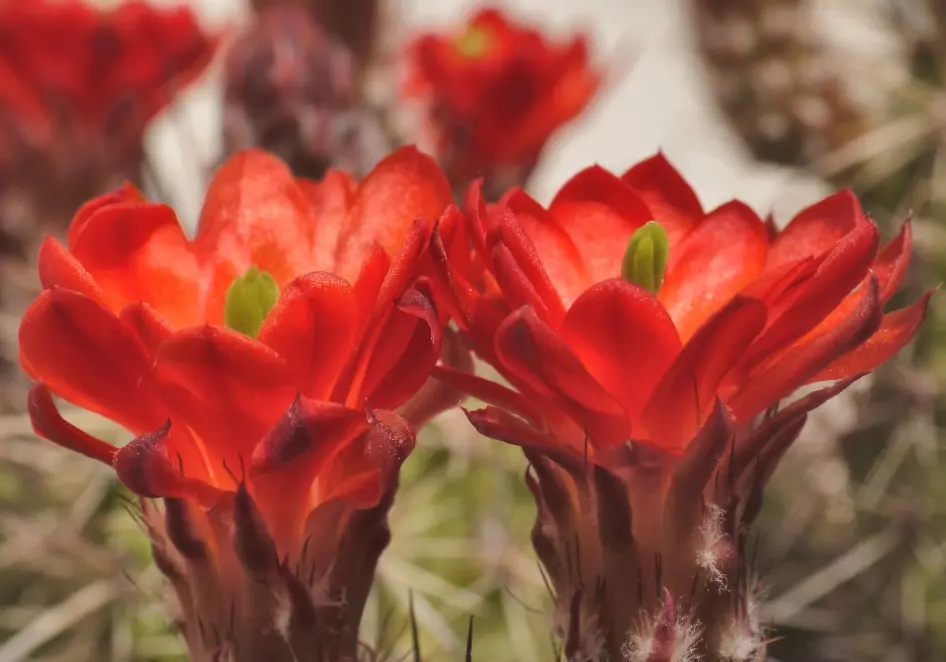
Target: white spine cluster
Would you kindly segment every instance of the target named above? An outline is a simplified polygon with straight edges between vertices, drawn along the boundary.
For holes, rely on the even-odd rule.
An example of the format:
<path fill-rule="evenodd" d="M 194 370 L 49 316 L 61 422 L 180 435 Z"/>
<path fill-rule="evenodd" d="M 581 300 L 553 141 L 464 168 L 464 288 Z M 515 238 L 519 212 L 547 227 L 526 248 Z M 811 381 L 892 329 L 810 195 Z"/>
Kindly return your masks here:
<path fill-rule="evenodd" d="M 622 652 L 625 662 L 653 662 L 657 659 L 661 662 L 698 662 L 700 657 L 696 650 L 701 638 L 702 627 L 699 621 L 692 621 L 678 614 L 673 627 L 673 640 L 669 658 L 665 657 L 666 651 L 657 650 L 658 645 L 655 639 L 655 633 L 656 623 L 649 619 L 642 624 L 638 632 L 630 632 L 622 648 Z"/>
<path fill-rule="evenodd" d="M 732 551 L 730 542 L 723 531 L 723 526 L 725 514 L 723 509 L 713 503 L 707 507 L 704 521 L 701 527 L 701 545 L 697 552 L 697 564 L 707 575 L 720 592 L 726 590 L 728 583 L 727 578 L 720 568 L 722 563 L 729 557 Z"/>

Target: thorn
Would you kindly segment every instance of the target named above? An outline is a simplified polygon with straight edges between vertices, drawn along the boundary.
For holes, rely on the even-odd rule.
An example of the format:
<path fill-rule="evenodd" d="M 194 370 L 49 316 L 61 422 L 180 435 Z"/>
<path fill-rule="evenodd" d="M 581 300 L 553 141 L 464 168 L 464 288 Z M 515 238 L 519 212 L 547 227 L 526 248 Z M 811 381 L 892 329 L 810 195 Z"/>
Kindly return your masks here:
<path fill-rule="evenodd" d="M 413 657 L 414 662 L 421 662 L 417 622 L 415 614 L 413 596 L 413 591 L 409 591 L 409 616 L 410 620 Z"/>
<path fill-rule="evenodd" d="M 472 655 L 473 633 L 473 622 L 474 618 L 472 614 L 469 619 L 468 632 L 466 645 L 465 662 L 472 662 Z"/>

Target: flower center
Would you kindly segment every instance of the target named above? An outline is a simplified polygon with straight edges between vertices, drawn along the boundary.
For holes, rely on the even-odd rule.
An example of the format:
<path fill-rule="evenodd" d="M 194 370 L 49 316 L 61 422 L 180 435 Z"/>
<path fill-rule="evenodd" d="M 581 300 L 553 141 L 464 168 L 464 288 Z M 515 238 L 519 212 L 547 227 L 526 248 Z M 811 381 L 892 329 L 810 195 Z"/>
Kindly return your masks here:
<path fill-rule="evenodd" d="M 479 59 L 486 55 L 490 50 L 494 42 L 494 37 L 491 31 L 479 26 L 472 26 L 455 38 L 454 44 L 458 52 L 464 57 L 470 59 Z"/>
<path fill-rule="evenodd" d="M 224 321 L 226 326 L 252 338 L 256 337 L 267 314 L 277 301 L 279 296 L 279 287 L 269 273 L 260 271 L 254 264 L 244 275 L 236 277 L 226 293 L 224 305 Z"/>
<path fill-rule="evenodd" d="M 657 221 L 650 221 L 635 231 L 630 240 L 622 262 L 621 275 L 625 280 L 636 285 L 656 295 L 659 290 L 665 275 L 669 251 L 668 237 L 664 228 Z"/>

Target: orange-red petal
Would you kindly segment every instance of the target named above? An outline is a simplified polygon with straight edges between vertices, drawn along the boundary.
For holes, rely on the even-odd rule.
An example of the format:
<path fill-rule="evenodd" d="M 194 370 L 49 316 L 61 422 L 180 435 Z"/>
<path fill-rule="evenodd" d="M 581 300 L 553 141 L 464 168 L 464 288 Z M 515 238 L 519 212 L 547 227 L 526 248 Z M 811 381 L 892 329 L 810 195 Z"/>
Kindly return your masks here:
<path fill-rule="evenodd" d="M 747 421 L 789 395 L 827 366 L 836 357 L 863 342 L 879 328 L 882 314 L 876 277 L 871 276 L 831 316 L 791 345 L 772 355 L 752 369 L 745 378 L 742 389 L 727 402 L 740 422 Z"/>
<path fill-rule="evenodd" d="M 396 151 L 379 163 L 362 182 L 356 193 L 345 230 L 340 237 L 335 272 L 350 281 L 357 276 L 373 243 L 378 242 L 391 257 L 396 254 L 416 218 L 432 221 L 439 218 L 452 201 L 450 185 L 433 159 L 410 146 Z"/>
<path fill-rule="evenodd" d="M 111 465 L 118 449 L 105 441 L 92 436 L 68 422 L 61 416 L 45 383 L 38 383 L 30 390 L 27 401 L 28 412 L 32 426 L 37 435 L 53 442 L 69 450 L 106 464 Z"/>
<path fill-rule="evenodd" d="M 757 215 L 743 203 L 733 201 L 722 206 L 710 213 L 670 255 L 667 275 L 658 297 L 674 321 L 682 341 L 686 342 L 705 321 L 760 275 L 765 265 L 768 243 L 764 225 Z"/>
<path fill-rule="evenodd" d="M 348 360 L 357 342 L 358 312 L 354 293 L 346 281 L 327 273 L 313 272 L 290 282 L 282 292 L 278 301 L 265 319 L 258 336 L 260 342 L 270 347 L 283 358 L 295 376 L 295 383 L 300 393 L 309 398 L 327 399 L 339 374 Z"/>
<path fill-rule="evenodd" d="M 704 214 L 701 204 L 689 184 L 659 151 L 657 154 L 635 165 L 622 175 L 621 180 L 631 188 L 644 202 L 650 210 L 653 220 L 659 221 L 666 231 L 671 249 L 679 245 L 686 235 L 702 221 Z"/>
<path fill-rule="evenodd" d="M 588 275 L 593 282 L 618 277 L 626 246 L 635 230 L 654 218 L 652 212 L 635 192 L 618 178 L 599 166 L 593 166 L 580 172 L 566 182 L 556 195 L 549 208 L 549 213 L 566 232 L 578 250 Z"/>
<path fill-rule="evenodd" d="M 310 203 L 314 224 L 312 239 L 313 256 L 310 270 L 333 272 L 336 266 L 336 255 L 340 236 L 344 229 L 357 187 L 356 183 L 349 174 L 342 171 L 328 170 L 321 181 L 298 180 L 298 184 Z"/>
<path fill-rule="evenodd" d="M 402 405 L 422 386 L 439 358 L 442 335 L 439 319 L 428 292 L 417 289 L 409 289 L 398 301 L 396 307 L 387 317 L 384 324 L 377 329 L 371 343 L 367 348 L 368 355 L 359 370 L 347 400 L 351 406 L 367 405 L 384 409 L 393 409 Z"/>
<path fill-rule="evenodd" d="M 313 485 L 328 462 L 348 444 L 365 431 L 367 424 L 363 411 L 351 409 L 339 404 L 299 397 L 285 412 L 254 449 L 250 462 L 251 488 L 256 501 L 275 538 L 285 540 L 300 535 L 306 516 L 313 506 Z"/>
<path fill-rule="evenodd" d="M 216 275 L 211 300 L 222 299 L 234 276 L 254 265 L 271 274 L 280 285 L 310 270 L 312 263 L 312 245 L 315 223 L 309 203 L 286 164 L 266 152 L 253 149 L 241 152 L 226 161 L 214 176 L 206 195 L 194 244 L 195 252 L 223 272 Z"/>
<path fill-rule="evenodd" d="M 152 307 L 145 303 L 139 302 L 128 305 L 121 311 L 119 319 L 134 335 L 143 346 L 151 357 L 155 356 L 163 342 L 167 340 L 174 331 L 170 324 L 159 315 Z"/>
<path fill-rule="evenodd" d="M 715 401 L 717 388 L 751 342 L 764 328 L 766 320 L 766 307 L 758 300 L 738 295 L 695 333 L 657 386 L 646 407 L 642 419 L 652 444 L 671 451 L 681 451 L 701 426 Z"/>
<path fill-rule="evenodd" d="M 177 332 L 163 344 L 155 362 L 155 369 L 163 396 L 176 416 L 181 418 L 203 441 L 215 472 L 222 475 L 225 462 L 228 470 L 235 473 L 249 460 L 256 445 L 292 401 L 296 394 L 293 376 L 284 360 L 267 346 L 233 331 L 208 325 Z"/>
<path fill-rule="evenodd" d="M 855 195 L 849 190 L 842 190 L 800 211 L 777 236 L 770 249 L 768 267 L 773 268 L 787 262 L 810 256 L 816 256 L 833 249 L 837 243 L 854 229 L 857 221 L 863 214 L 860 204 Z"/>
<path fill-rule="evenodd" d="M 176 448 L 183 446 L 192 447 L 193 442 L 188 431 L 175 425 L 169 420 L 161 428 L 144 434 L 131 441 L 118 450 L 114 459 L 114 467 L 119 480 L 134 493 L 145 498 L 192 498 L 205 507 L 212 507 L 222 495 L 220 491 L 206 481 L 207 475 L 202 466 L 197 468 L 199 476 L 187 475 L 188 465 Z"/>
<path fill-rule="evenodd" d="M 51 390 L 75 404 L 103 415 L 138 433 L 158 428 L 169 417 L 151 375 L 151 362 L 144 348 L 135 337 L 116 317 L 93 301 L 73 291 L 55 288 L 43 292 L 25 313 L 19 329 L 20 352 L 30 376 L 47 384 Z"/>
<path fill-rule="evenodd" d="M 885 246 L 878 255 L 872 267 L 880 286 L 880 298 L 883 303 L 888 302 L 896 292 L 901 283 L 909 265 L 912 251 L 912 228 L 909 220 L 903 224 L 898 235 Z"/>
<path fill-rule="evenodd" d="M 125 182 L 116 190 L 99 196 L 83 204 L 76 213 L 70 225 L 67 236 L 67 245 L 72 249 L 76 236 L 81 233 L 89 219 L 100 209 L 113 205 L 125 203 L 140 204 L 146 202 L 138 189 L 129 182 Z"/>
<path fill-rule="evenodd" d="M 845 379 L 871 371 L 891 358 L 910 342 L 917 332 L 926 315 L 930 300 L 934 292 L 926 293 L 921 299 L 910 306 L 884 315 L 880 328 L 866 341 L 837 359 L 808 381 L 812 382 Z"/>
<path fill-rule="evenodd" d="M 878 229 L 874 223 L 862 215 L 857 218 L 853 229 L 839 241 L 823 260 L 810 278 L 799 287 L 788 289 L 782 299 L 769 303 L 770 311 L 768 328 L 747 351 L 742 364 L 749 366 L 762 360 L 774 352 L 796 340 L 822 322 L 851 292 L 864 279 L 875 255 L 879 241 Z"/>
<path fill-rule="evenodd" d="M 595 445 L 607 446 L 628 438 L 629 423 L 623 408 L 590 374 L 578 358 L 532 309 L 522 308 L 508 316 L 495 332 L 495 350 L 503 368 L 522 383 L 540 395 L 561 401 L 562 405 L 578 423 L 584 427 Z"/>
<path fill-rule="evenodd" d="M 126 304 L 137 301 L 145 301 L 176 326 L 198 323 L 201 314 L 199 266 L 173 210 L 165 205 L 148 203 L 130 204 L 104 206 L 91 215 L 71 240 L 71 252 L 103 290 L 107 302 L 116 313 Z"/>
<path fill-rule="evenodd" d="M 38 271 L 41 284 L 46 289 L 57 287 L 74 291 L 87 297 L 103 306 L 107 306 L 104 293 L 82 264 L 54 237 L 48 236 L 43 240 L 38 253 Z"/>
<path fill-rule="evenodd" d="M 514 189 L 504 196 L 501 204 L 511 211 L 520 229 L 507 228 L 506 233 L 511 231 L 515 234 L 524 234 L 525 239 L 518 239 L 519 243 L 527 243 L 534 247 L 533 251 L 539 258 L 545 280 L 551 282 L 557 292 L 556 298 L 566 305 L 575 299 L 587 285 L 589 280 L 582 257 L 569 235 L 541 205 L 520 189 Z M 500 213 L 494 215 L 500 223 L 510 223 L 508 215 Z M 564 311 L 560 303 L 557 307 Z"/>
<path fill-rule="evenodd" d="M 657 300 L 644 290 L 619 279 L 611 279 L 592 286 L 571 307 L 563 320 L 560 332 L 562 338 L 594 377 L 624 408 L 632 422 L 640 415 L 652 391 L 681 350 L 681 344 L 672 320 Z"/>

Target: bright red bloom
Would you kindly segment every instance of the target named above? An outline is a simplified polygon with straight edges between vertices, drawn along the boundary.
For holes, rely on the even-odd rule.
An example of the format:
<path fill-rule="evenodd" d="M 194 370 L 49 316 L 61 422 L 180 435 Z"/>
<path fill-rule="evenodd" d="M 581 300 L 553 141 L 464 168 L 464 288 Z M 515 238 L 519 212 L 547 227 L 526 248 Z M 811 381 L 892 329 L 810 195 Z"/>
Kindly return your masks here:
<path fill-rule="evenodd" d="M 499 370 L 516 391 L 442 367 L 439 376 L 493 405 L 468 415 L 478 431 L 525 448 L 535 472 L 529 479 L 540 510 L 533 539 L 559 596 L 561 625 L 573 652 L 606 651 L 610 659 L 618 659 L 641 608 L 653 614 L 659 626 L 661 609 L 691 614 L 707 628 L 700 659 L 728 659 L 717 626 L 756 641 L 760 633 L 747 623 L 744 571 L 738 554 L 746 528 L 758 512 L 762 486 L 805 422 L 806 413 L 891 357 L 913 337 L 925 314 L 930 294 L 908 308 L 883 315 L 883 309 L 901 282 L 910 258 L 910 225 L 880 251 L 878 230 L 849 191 L 841 192 L 803 210 L 780 232 L 737 200 L 706 213 L 691 188 L 660 154 L 617 176 L 594 166 L 566 182 L 547 210 L 518 189 L 507 194 L 497 206 L 485 207 L 476 185 L 470 189 L 464 224 L 431 243 L 440 262 L 440 293 L 479 354 Z M 665 228 L 670 244 L 666 275 L 656 296 L 622 278 L 622 260 L 632 234 L 653 218 Z M 804 385 L 835 381 L 777 413 L 778 404 Z M 667 647 L 639 648 L 654 637 L 641 636 L 632 659 L 665 660 Z M 469 260 L 443 259 L 468 242 L 475 248 Z M 729 577 L 728 590 L 709 590 L 716 576 Z M 597 585 L 607 587 L 606 597 L 586 590 Z"/>
<path fill-rule="evenodd" d="M 142 136 L 148 123 L 175 98 L 179 91 L 198 76 L 211 61 L 219 40 L 203 32 L 189 8 L 158 9 L 145 2 L 131 1 L 106 12 L 78 0 L 35 0 L 0 4 L 0 169 L 37 168 L 33 162 L 41 154 L 52 163 L 46 165 L 58 176 L 81 177 L 100 169 L 122 173 L 140 158 Z"/>
<path fill-rule="evenodd" d="M 37 0 L 33 2 L 7 2 L 0 7 L 0 105 L 28 139 L 49 141 L 57 137 L 65 119 L 68 129 L 105 130 L 112 133 L 137 132 L 172 100 L 178 91 L 203 71 L 215 52 L 216 39 L 203 33 L 190 9 L 182 7 L 171 10 L 158 9 L 146 2 L 127 2 L 108 12 L 76 0 L 57 1 Z"/>
<path fill-rule="evenodd" d="M 554 132 L 584 111 L 601 85 L 601 73 L 590 65 L 586 38 L 580 35 L 561 45 L 551 43 L 536 29 L 517 23 L 497 9 L 483 9 L 473 16 L 461 30 L 454 34 L 426 34 L 419 36 L 408 51 L 409 79 L 405 92 L 408 97 L 423 99 L 428 106 L 427 118 L 442 164 L 453 182 L 462 186 L 473 177 L 484 174 L 489 185 L 502 186 L 496 179 L 512 177 L 515 184 L 523 184 L 538 160 L 543 148 Z"/>
<path fill-rule="evenodd" d="M 113 465 L 121 481 L 140 496 L 166 498 L 166 520 L 152 519 L 155 553 L 176 586 L 186 612 L 189 644 L 196 659 L 209 659 L 214 652 L 196 631 L 197 620 L 228 635 L 240 661 L 272 648 L 272 627 L 260 621 L 276 613 L 264 605 L 274 600 L 290 600 L 293 619 L 307 619 L 310 610 L 343 598 L 344 606 L 316 625 L 332 631 L 316 646 L 305 638 L 311 623 L 285 635 L 294 652 L 268 652 L 269 659 L 314 660 L 335 644 L 353 656 L 360 614 L 377 557 L 388 539 L 384 522 L 400 464 L 413 447 L 413 427 L 454 402 L 424 386 L 441 350 L 443 319 L 432 304 L 427 283 L 417 276 L 434 223 L 451 202 L 448 183 L 431 159 L 408 147 L 389 156 L 359 184 L 333 170 L 320 182 L 296 181 L 283 163 L 260 151 L 243 152 L 220 168 L 207 194 L 196 237 L 188 241 L 170 207 L 148 203 L 130 186 L 90 202 L 77 213 L 68 235 L 68 249 L 50 237 L 40 250 L 39 271 L 45 290 L 26 313 L 19 334 L 23 368 L 40 383 L 33 391 L 29 408 L 37 432 L 57 443 Z M 272 275 L 281 292 L 255 339 L 221 326 L 226 291 L 233 280 L 254 265 Z M 73 428 L 57 415 L 48 391 L 120 423 L 139 437 L 118 450 Z M 361 546 L 354 558 L 335 562 L 349 545 Z M 223 623 L 232 602 L 238 622 Z M 246 601 L 256 591 L 263 605 Z M 253 588 L 262 574 L 267 585 Z"/>

